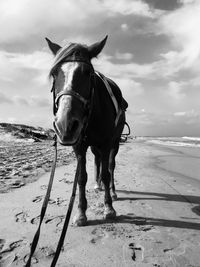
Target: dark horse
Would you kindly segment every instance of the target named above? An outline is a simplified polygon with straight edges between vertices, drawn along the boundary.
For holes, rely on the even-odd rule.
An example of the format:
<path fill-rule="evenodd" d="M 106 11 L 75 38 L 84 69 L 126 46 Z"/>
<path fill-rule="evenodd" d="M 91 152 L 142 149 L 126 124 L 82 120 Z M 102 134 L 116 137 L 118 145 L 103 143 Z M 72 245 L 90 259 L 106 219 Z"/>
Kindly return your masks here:
<path fill-rule="evenodd" d="M 118 198 L 115 192 L 114 179 L 115 157 L 118 152 L 120 138 L 125 122 L 125 110 L 128 106 L 126 102 L 123 98 L 120 90 L 114 82 L 101 74 L 95 72 L 90 60 L 97 56 L 103 48 L 107 39 L 107 37 L 101 41 L 89 46 L 74 43 L 67 46 L 62 47 L 46 38 L 50 49 L 55 56 L 55 61 L 50 71 L 50 75 L 53 79 L 54 113 L 55 117 L 54 124 L 54 128 L 60 144 L 68 146 L 73 146 L 77 159 L 78 183 L 79 187 L 79 196 L 78 213 L 75 220 L 75 225 L 82 226 L 87 223 L 86 211 L 87 207 L 87 202 L 85 192 L 85 188 L 87 180 L 86 163 L 86 152 L 89 146 L 95 156 L 95 178 L 99 186 L 99 177 L 102 181 L 105 189 L 105 218 L 114 218 L 116 213 L 112 205 L 112 199 Z M 112 89 L 112 91 L 118 103 L 119 111 L 117 113 L 109 93 L 102 78 L 103 77 Z M 111 188 L 112 198 L 110 192 L 110 185 Z"/>

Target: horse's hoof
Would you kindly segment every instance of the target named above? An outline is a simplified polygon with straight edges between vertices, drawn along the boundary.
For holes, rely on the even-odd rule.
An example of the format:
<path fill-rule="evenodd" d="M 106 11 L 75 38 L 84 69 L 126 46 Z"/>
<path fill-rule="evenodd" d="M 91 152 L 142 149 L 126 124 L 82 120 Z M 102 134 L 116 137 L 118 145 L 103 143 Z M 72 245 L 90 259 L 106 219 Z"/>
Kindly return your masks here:
<path fill-rule="evenodd" d="M 83 215 L 79 215 L 74 218 L 73 224 L 76 226 L 80 227 L 81 226 L 85 226 L 87 223 L 87 219 L 86 215 L 82 214 Z"/>
<path fill-rule="evenodd" d="M 117 194 L 115 193 L 113 193 L 112 196 L 111 196 L 113 201 L 116 201 L 117 199 Z"/>
<path fill-rule="evenodd" d="M 110 208 L 106 207 L 104 213 L 104 219 L 115 219 L 116 217 L 116 211 L 112 208 L 108 207 Z"/>

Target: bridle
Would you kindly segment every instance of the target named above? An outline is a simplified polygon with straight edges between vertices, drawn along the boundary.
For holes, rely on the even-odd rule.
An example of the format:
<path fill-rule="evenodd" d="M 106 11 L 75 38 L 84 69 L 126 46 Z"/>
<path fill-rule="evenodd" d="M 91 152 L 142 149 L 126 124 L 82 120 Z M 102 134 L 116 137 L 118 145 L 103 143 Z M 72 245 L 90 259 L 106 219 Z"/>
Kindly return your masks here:
<path fill-rule="evenodd" d="M 51 92 L 53 92 L 53 111 L 54 115 L 56 115 L 58 108 L 58 102 L 61 96 L 66 95 L 72 96 L 73 97 L 79 100 L 84 106 L 84 108 L 86 111 L 91 108 L 91 104 L 93 95 L 94 87 L 94 69 L 92 64 L 87 60 L 80 58 L 77 58 L 73 59 L 66 59 L 62 62 L 64 63 L 71 62 L 80 62 L 86 64 L 90 66 L 91 70 L 90 79 L 91 77 L 90 88 L 90 95 L 89 99 L 87 99 L 79 94 L 79 93 L 72 90 L 66 90 L 66 89 L 61 91 L 57 94 L 56 95 L 55 84 L 55 77 L 54 79 L 52 88 Z"/>
<path fill-rule="evenodd" d="M 92 109 L 93 103 L 93 97 L 94 93 L 95 81 L 94 74 L 95 74 L 93 66 L 90 62 L 82 58 L 76 58 L 74 59 L 66 59 L 62 62 L 64 63 L 71 62 L 80 62 L 89 65 L 91 70 L 90 77 L 91 81 L 90 82 L 90 86 L 89 91 L 90 89 L 90 95 L 88 99 L 87 99 L 81 95 L 79 93 L 67 88 L 64 90 L 63 90 L 56 94 L 55 81 L 55 77 L 54 79 L 52 88 L 51 92 L 53 92 L 53 110 L 54 116 L 55 116 L 58 110 L 58 106 L 59 100 L 61 96 L 66 95 L 71 96 L 75 98 L 81 103 L 83 104 L 84 112 L 84 125 L 82 131 L 82 136 L 84 131 L 84 134 L 87 128 Z M 54 127 L 55 129 L 55 125 L 54 123 Z"/>

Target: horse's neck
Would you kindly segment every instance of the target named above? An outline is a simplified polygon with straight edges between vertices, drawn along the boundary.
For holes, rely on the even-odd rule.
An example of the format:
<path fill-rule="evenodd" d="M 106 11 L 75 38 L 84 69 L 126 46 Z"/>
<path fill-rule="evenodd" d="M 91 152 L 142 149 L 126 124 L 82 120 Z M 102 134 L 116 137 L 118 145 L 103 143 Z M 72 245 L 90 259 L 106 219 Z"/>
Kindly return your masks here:
<path fill-rule="evenodd" d="M 93 107 L 95 115 L 95 117 L 99 124 L 104 124 L 105 126 L 106 121 L 109 121 L 111 125 L 113 120 L 115 116 L 115 109 L 105 86 L 101 78 L 96 75 L 95 79 L 96 79 L 94 87 L 94 103 Z"/>

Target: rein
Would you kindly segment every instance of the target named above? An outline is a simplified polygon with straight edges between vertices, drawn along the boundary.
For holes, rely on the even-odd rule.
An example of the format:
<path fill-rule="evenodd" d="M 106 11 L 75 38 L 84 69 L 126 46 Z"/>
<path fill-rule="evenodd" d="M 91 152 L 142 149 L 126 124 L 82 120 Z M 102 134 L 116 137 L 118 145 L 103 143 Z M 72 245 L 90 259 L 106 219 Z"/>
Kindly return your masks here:
<path fill-rule="evenodd" d="M 38 227 L 38 228 L 35 234 L 31 245 L 29 257 L 25 267 L 30 267 L 31 265 L 31 260 L 37 246 L 39 240 L 40 234 L 41 225 L 43 221 L 46 211 L 50 197 L 51 190 L 52 188 L 55 171 L 57 158 L 57 139 L 56 134 L 54 138 L 54 143 L 53 145 L 55 149 L 55 154 L 51 172 L 48 186 L 46 194 L 43 203 L 40 214 L 40 221 Z M 78 171 L 76 171 L 72 192 L 65 220 L 62 231 L 60 237 L 53 260 L 50 266 L 51 267 L 55 267 L 62 247 L 69 223 L 74 202 L 75 198 L 78 179 Z"/>

